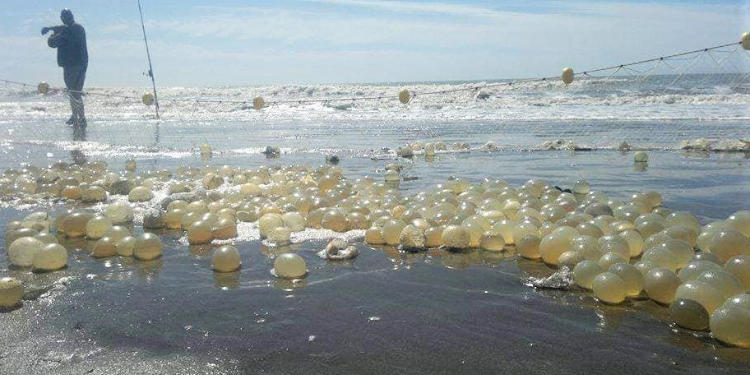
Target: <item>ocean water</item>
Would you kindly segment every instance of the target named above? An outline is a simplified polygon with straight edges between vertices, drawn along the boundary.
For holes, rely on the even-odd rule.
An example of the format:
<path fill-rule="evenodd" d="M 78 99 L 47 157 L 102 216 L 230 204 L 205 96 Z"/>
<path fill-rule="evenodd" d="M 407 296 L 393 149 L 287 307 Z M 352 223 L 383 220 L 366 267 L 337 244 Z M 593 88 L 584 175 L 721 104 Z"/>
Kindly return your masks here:
<path fill-rule="evenodd" d="M 75 372 L 316 373 L 449 373 L 664 372 L 737 373 L 748 369 L 750 351 L 726 347 L 705 336 L 670 326 L 665 308 L 643 299 L 617 307 L 597 304 L 587 292 L 534 289 L 522 283 L 527 277 L 550 275 L 548 267 L 507 253 L 430 251 L 415 254 L 357 243 L 361 256 L 350 262 L 331 265 L 314 254 L 325 246 L 327 233 L 309 233 L 309 240 L 291 246 L 308 261 L 309 275 L 299 286 L 279 281 L 269 274 L 274 254 L 291 249 L 268 247 L 252 235 L 236 243 L 242 254 L 242 271 L 218 276 L 210 270 L 210 248 L 183 245 L 179 233 L 164 231 L 165 257 L 152 263 L 134 263 L 123 259 L 93 260 L 86 253 L 87 241 L 65 242 L 72 255 L 68 270 L 42 275 L 9 268 L 4 251 L 0 253 L 0 275 L 11 274 L 36 287 L 53 290 L 0 317 L 0 371 L 7 373 Z M 657 190 L 663 194 L 665 207 L 693 212 L 704 224 L 750 206 L 750 152 L 701 152 L 681 150 L 681 142 L 703 138 L 733 145 L 750 137 L 750 91 L 744 75 L 688 75 L 675 82 L 671 76 L 579 81 L 568 87 L 554 82 L 532 83 L 473 90 L 478 82 L 160 89 L 162 119 L 137 100 L 145 89 L 93 88 L 86 100 L 88 127 L 84 133 L 62 124 L 69 114 L 67 100 L 58 92 L 43 97 L 24 87 L 0 87 L 0 168 L 17 168 L 79 158 L 108 161 L 111 169 L 122 170 L 127 159 L 136 159 L 139 170 L 197 166 L 321 165 L 329 154 L 338 154 L 345 177 L 380 176 L 386 163 L 402 163 L 407 180 L 399 185 L 405 196 L 457 176 L 476 183 L 485 178 L 503 179 L 517 186 L 534 177 L 568 188 L 581 177 L 613 198 L 623 199 L 640 190 Z M 450 149 L 429 160 L 418 154 L 412 159 L 397 158 L 394 149 L 414 141 L 447 143 Z M 66 208 L 61 204 L 22 205 L 8 200 L 0 208 L 2 221 L 18 219 L 38 208 L 54 211 Z M 617 149 L 622 141 L 650 153 L 647 167 L 633 165 L 633 152 Z M 406 87 L 417 94 L 409 106 L 397 103 L 397 92 Z M 250 101 L 259 94 L 267 101 L 285 101 L 255 112 Z M 260 152 L 267 146 L 281 147 L 282 156 L 270 159 Z M 197 146 L 206 143 L 214 149 L 212 158 L 201 157 Z M 349 97 L 390 96 L 374 101 L 338 100 Z M 470 150 L 451 151 L 452 143 L 468 143 Z M 576 149 L 549 149 L 558 143 L 577 145 Z M 434 95 L 421 93 L 459 89 L 464 91 Z"/>

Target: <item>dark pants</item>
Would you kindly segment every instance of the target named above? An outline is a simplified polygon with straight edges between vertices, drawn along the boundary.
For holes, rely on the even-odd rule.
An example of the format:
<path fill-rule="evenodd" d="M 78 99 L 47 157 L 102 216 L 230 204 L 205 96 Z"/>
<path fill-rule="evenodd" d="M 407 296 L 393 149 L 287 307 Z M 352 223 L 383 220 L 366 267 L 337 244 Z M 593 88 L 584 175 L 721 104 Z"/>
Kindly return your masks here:
<path fill-rule="evenodd" d="M 64 81 L 68 90 L 72 114 L 71 117 L 76 124 L 85 124 L 84 106 L 81 92 L 83 88 L 86 74 L 87 66 L 83 65 L 76 65 L 72 66 L 63 66 Z"/>

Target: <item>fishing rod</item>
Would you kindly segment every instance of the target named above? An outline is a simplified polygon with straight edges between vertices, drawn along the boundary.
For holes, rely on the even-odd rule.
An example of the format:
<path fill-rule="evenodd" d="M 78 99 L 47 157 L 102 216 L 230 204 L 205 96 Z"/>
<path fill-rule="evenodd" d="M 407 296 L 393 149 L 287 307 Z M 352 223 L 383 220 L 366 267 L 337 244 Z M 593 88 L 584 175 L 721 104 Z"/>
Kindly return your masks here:
<path fill-rule="evenodd" d="M 151 78 L 153 90 L 156 118 L 159 119 L 159 105 L 155 81 L 149 49 L 144 23 L 141 4 L 139 0 L 137 0 L 144 40 L 147 56 L 149 66 L 148 75 Z"/>

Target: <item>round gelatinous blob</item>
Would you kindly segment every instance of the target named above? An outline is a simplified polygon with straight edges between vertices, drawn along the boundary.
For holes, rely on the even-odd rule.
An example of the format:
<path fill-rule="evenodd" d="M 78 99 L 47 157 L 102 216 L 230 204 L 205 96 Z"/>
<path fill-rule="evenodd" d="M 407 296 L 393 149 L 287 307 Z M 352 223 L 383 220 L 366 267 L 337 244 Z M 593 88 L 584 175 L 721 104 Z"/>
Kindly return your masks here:
<path fill-rule="evenodd" d="M 724 266 L 725 270 L 731 273 L 741 281 L 744 286 L 745 291 L 750 291 L 750 256 L 746 255 L 738 255 L 728 260 Z"/>
<path fill-rule="evenodd" d="M 136 239 L 136 243 L 133 252 L 133 256 L 137 259 L 146 261 L 155 259 L 162 256 L 163 246 L 159 237 L 149 232 L 139 235 Z"/>
<path fill-rule="evenodd" d="M 367 229 L 365 233 L 365 242 L 369 244 L 376 245 L 380 245 L 385 244 L 385 240 L 382 233 L 382 228 L 376 227 L 372 227 Z"/>
<path fill-rule="evenodd" d="M 289 228 L 293 232 L 297 232 L 305 230 L 305 224 L 306 220 L 302 215 L 297 212 L 288 212 L 282 215 L 282 220 L 285 226 Z"/>
<path fill-rule="evenodd" d="M 290 253 L 285 253 L 276 257 L 274 261 L 274 272 L 276 276 L 288 279 L 297 279 L 305 276 L 307 272 L 306 268 L 306 264 L 303 258 L 296 254 Z"/>
<path fill-rule="evenodd" d="M 41 241 L 45 243 L 58 243 L 57 238 L 52 234 L 47 232 L 43 232 L 35 235 L 34 238 L 36 238 Z"/>
<path fill-rule="evenodd" d="M 8 248 L 8 259 L 12 265 L 23 267 L 28 267 L 32 266 L 34 256 L 44 248 L 46 244 L 43 242 L 33 237 L 22 237 L 13 241 Z"/>
<path fill-rule="evenodd" d="M 336 209 L 332 209 L 326 211 L 321 220 L 321 227 L 339 232 L 346 232 L 349 228 L 349 224 L 347 220 L 345 212 L 341 210 Z"/>
<path fill-rule="evenodd" d="M 129 230 L 125 227 L 123 226 L 115 225 L 111 227 L 105 232 L 103 237 L 110 237 L 114 242 L 118 241 L 126 236 L 130 235 L 130 234 Z"/>
<path fill-rule="evenodd" d="M 126 202 L 119 201 L 112 204 L 107 207 L 104 212 L 114 225 L 129 223 L 133 221 L 133 211 L 129 204 Z"/>
<path fill-rule="evenodd" d="M 643 163 L 648 162 L 648 154 L 642 151 L 639 151 L 634 154 L 634 161 L 637 163 Z"/>
<path fill-rule="evenodd" d="M 553 231 L 553 233 L 546 236 L 542 239 L 539 245 L 539 252 L 544 262 L 551 265 L 556 265 L 561 254 L 567 251 L 571 248 L 571 238 L 562 233 L 557 233 Z"/>
<path fill-rule="evenodd" d="M 681 298 L 694 300 L 702 305 L 709 313 L 713 313 L 714 310 L 722 304 L 725 298 L 721 291 L 706 282 L 696 280 L 684 283 L 678 287 L 675 293 L 675 299 Z"/>
<path fill-rule="evenodd" d="M 596 276 L 606 271 L 596 262 L 588 260 L 583 260 L 576 265 L 573 269 L 573 277 L 576 284 L 586 289 L 591 289 L 592 287 L 593 281 Z"/>
<path fill-rule="evenodd" d="M 705 308 L 698 302 L 688 299 L 676 299 L 670 306 L 670 319 L 680 326 L 691 330 L 700 331 L 706 330 L 709 325 L 709 315 Z"/>
<path fill-rule="evenodd" d="M 493 225 L 492 229 L 501 235 L 502 235 L 507 245 L 511 245 L 515 243 L 512 232 L 516 225 L 515 221 L 504 219 L 499 221 Z"/>
<path fill-rule="evenodd" d="M 200 220 L 195 222 L 189 226 L 187 232 L 187 236 L 189 244 L 193 245 L 198 244 L 205 244 L 210 242 L 213 238 L 211 225 L 207 222 L 206 222 Z"/>
<path fill-rule="evenodd" d="M 443 245 L 442 239 L 443 227 L 441 226 L 437 226 L 435 227 L 431 227 L 426 229 L 424 233 L 425 233 L 425 247 L 430 248 L 434 248 L 439 247 Z"/>
<path fill-rule="evenodd" d="M 677 275 L 671 270 L 666 268 L 657 267 L 650 270 L 644 278 L 644 289 L 649 297 L 650 298 L 655 301 L 662 304 L 669 304 L 674 300 L 676 291 L 682 282 Z"/>
<path fill-rule="evenodd" d="M 115 242 L 116 249 L 117 255 L 128 257 L 132 256 L 136 245 L 137 239 L 132 236 L 126 236 Z"/>
<path fill-rule="evenodd" d="M 557 262 L 557 267 L 567 267 L 570 269 L 574 268 L 578 263 L 584 260 L 582 253 L 575 251 L 570 250 L 564 252 L 558 257 Z"/>
<path fill-rule="evenodd" d="M 511 236 L 515 239 L 519 239 L 528 234 L 533 234 L 539 237 L 541 234 L 537 226 L 531 223 L 523 222 L 516 225 L 512 230 Z"/>
<path fill-rule="evenodd" d="M 645 251 L 641 259 L 648 262 L 652 263 L 658 267 L 665 268 L 675 271 L 678 269 L 678 264 L 675 255 L 665 248 L 661 247 L 656 247 Z"/>
<path fill-rule="evenodd" d="M 627 290 L 626 293 L 629 296 L 638 296 L 643 289 L 643 281 L 644 277 L 638 269 L 632 265 L 625 263 L 618 263 L 611 266 L 608 271 L 621 277 L 625 281 Z"/>
<path fill-rule="evenodd" d="M 228 239 L 233 238 L 237 236 L 237 227 L 234 220 L 224 217 L 219 219 L 213 227 L 213 238 L 220 239 Z"/>
<path fill-rule="evenodd" d="M 587 181 L 580 179 L 575 182 L 572 189 L 573 193 L 583 195 L 588 194 L 590 191 L 590 185 Z"/>
<path fill-rule="evenodd" d="M 634 264 L 634 267 L 639 270 L 639 271 L 645 279 L 646 274 L 652 269 L 656 267 L 657 266 L 652 263 L 647 261 L 642 260 Z"/>
<path fill-rule="evenodd" d="M 285 245 L 291 243 L 291 231 L 289 228 L 281 226 L 274 229 L 268 235 L 267 239 L 276 245 L 280 246 Z"/>
<path fill-rule="evenodd" d="M 406 225 L 402 230 L 399 236 L 399 244 L 402 249 L 409 250 L 417 250 L 425 248 L 425 238 L 424 234 L 421 229 L 418 228 L 413 225 Z"/>
<path fill-rule="evenodd" d="M 636 224 L 636 230 L 641 234 L 643 238 L 647 238 L 652 235 L 662 231 L 664 229 L 664 225 L 657 221 L 651 220 L 647 220 L 640 223 Z"/>
<path fill-rule="evenodd" d="M 143 217 L 143 228 L 150 229 L 161 229 L 166 226 L 165 213 L 161 210 L 157 208 L 152 208 L 145 211 Z"/>
<path fill-rule="evenodd" d="M 750 255 L 750 240 L 741 233 L 732 229 L 724 229 L 715 234 L 709 243 L 709 250 L 714 254 L 723 262 L 725 262 L 731 258 L 738 255 Z"/>
<path fill-rule="evenodd" d="M 613 252 L 621 255 L 623 258 L 628 259 L 630 258 L 630 248 L 628 242 L 622 237 L 618 235 L 606 235 L 599 238 L 598 241 L 601 252 L 605 253 L 609 252 Z"/>
<path fill-rule="evenodd" d="M 750 211 L 744 210 L 742 211 L 737 211 L 726 220 L 726 224 L 730 227 L 738 231 L 747 237 L 750 237 Z"/>
<path fill-rule="evenodd" d="M 712 313 L 709 324 L 712 334 L 716 339 L 728 344 L 744 348 L 750 348 L 750 295 L 747 293 L 735 296 L 727 300 L 718 308 Z"/>
<path fill-rule="evenodd" d="M 619 263 L 628 263 L 628 259 L 617 253 L 612 252 L 608 252 L 603 255 L 598 261 L 599 265 L 605 270 L 609 269 L 613 265 Z"/>
<path fill-rule="evenodd" d="M 35 271 L 40 271 L 44 272 L 57 270 L 63 268 L 67 265 L 67 260 L 68 254 L 66 249 L 62 245 L 55 243 L 51 244 L 48 244 L 35 254 L 32 261 L 32 266 Z"/>
<path fill-rule="evenodd" d="M 734 295 L 742 293 L 745 291 L 744 286 L 740 280 L 731 273 L 722 269 L 705 270 L 694 280 L 704 282 L 715 288 L 722 293 L 724 300 Z"/>
<path fill-rule="evenodd" d="M 644 242 L 643 237 L 635 230 L 628 229 L 623 231 L 619 233 L 619 236 L 624 239 L 628 244 L 630 252 L 630 258 L 640 256 L 643 250 Z"/>
<path fill-rule="evenodd" d="M 181 229 L 182 225 L 181 224 L 182 218 L 185 214 L 184 210 L 177 208 L 171 209 L 166 213 L 165 218 L 166 227 L 169 229 Z"/>
<path fill-rule="evenodd" d="M 227 245 L 219 248 L 220 249 L 215 250 L 212 256 L 212 269 L 217 272 L 232 272 L 238 270 L 241 265 L 241 258 L 238 249 L 231 245 Z"/>
<path fill-rule="evenodd" d="M 260 234 L 262 238 L 267 237 L 271 231 L 279 227 L 284 226 L 282 216 L 277 213 L 266 213 L 259 219 L 258 224 Z"/>
<path fill-rule="evenodd" d="M 444 228 L 441 238 L 444 245 L 449 248 L 456 249 L 465 249 L 470 247 L 471 235 L 469 231 L 462 226 L 453 225 L 449 225 Z"/>
<path fill-rule="evenodd" d="M 116 242 L 112 237 L 104 236 L 97 241 L 91 251 L 91 256 L 98 258 L 110 257 L 117 254 L 116 247 Z"/>
<path fill-rule="evenodd" d="M 92 218 L 87 222 L 86 227 L 86 237 L 90 239 L 95 240 L 103 237 L 105 232 L 113 225 L 110 219 L 104 216 L 99 215 Z"/>
<path fill-rule="evenodd" d="M 399 244 L 399 237 L 403 228 L 407 225 L 403 221 L 396 219 L 390 219 L 383 225 L 382 230 L 384 240 L 386 244 L 394 246 Z"/>
<path fill-rule="evenodd" d="M 499 233 L 492 231 L 487 231 L 483 233 L 480 242 L 480 248 L 485 250 L 492 251 L 500 251 L 504 250 L 505 242 L 503 238 Z"/>
<path fill-rule="evenodd" d="M 86 233 L 86 226 L 91 217 L 90 213 L 80 212 L 75 212 L 71 214 L 66 216 L 62 223 L 63 230 L 67 237 L 74 238 L 83 237 Z"/>
<path fill-rule="evenodd" d="M 622 303 L 625 299 L 627 291 L 626 282 L 619 276 L 610 272 L 603 272 L 595 277 L 592 283 L 592 288 L 594 296 L 601 301 L 610 304 L 617 304 Z"/>
<path fill-rule="evenodd" d="M 693 260 L 699 260 L 711 262 L 720 265 L 724 264 L 723 263 L 719 258 L 713 254 L 709 253 L 701 252 L 696 252 L 694 256 L 693 255 Z"/>
<path fill-rule="evenodd" d="M 686 266 L 692 259 L 695 254 L 693 247 L 688 243 L 682 240 L 670 239 L 661 244 L 660 246 L 666 249 L 674 255 L 676 264 L 678 269 Z"/>
<path fill-rule="evenodd" d="M 701 229 L 700 223 L 694 215 L 688 212 L 673 212 L 665 218 L 665 223 L 667 227 L 676 226 L 681 226 L 692 230 L 696 233 L 700 233 Z"/>
<path fill-rule="evenodd" d="M 518 253 L 523 257 L 529 259 L 538 259 L 542 256 L 539 251 L 539 246 L 541 241 L 537 234 L 527 234 L 522 237 L 516 241 L 516 248 Z"/>
<path fill-rule="evenodd" d="M 678 275 L 683 282 L 690 281 L 697 279 L 704 271 L 711 270 L 721 270 L 721 266 L 712 262 L 707 261 L 693 260 L 686 266 L 679 270 Z"/>
<path fill-rule="evenodd" d="M 2 277 L 0 280 L 0 308 L 10 308 L 18 305 L 20 302 L 24 294 L 24 287 L 20 281 L 11 277 Z"/>

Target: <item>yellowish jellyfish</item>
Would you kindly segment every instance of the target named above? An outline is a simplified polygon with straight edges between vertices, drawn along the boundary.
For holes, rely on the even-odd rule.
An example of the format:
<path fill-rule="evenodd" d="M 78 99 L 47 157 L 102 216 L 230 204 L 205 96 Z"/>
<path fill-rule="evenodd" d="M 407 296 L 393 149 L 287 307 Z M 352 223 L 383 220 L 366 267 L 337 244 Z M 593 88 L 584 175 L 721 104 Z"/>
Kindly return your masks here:
<path fill-rule="evenodd" d="M 102 202 L 106 201 L 107 197 L 107 192 L 102 187 L 98 186 L 92 186 L 82 191 L 81 200 L 86 203 Z"/>
<path fill-rule="evenodd" d="M 151 200 L 153 197 L 153 193 L 149 188 L 142 186 L 138 186 L 130 190 L 128 197 L 129 202 L 143 202 Z"/>
<path fill-rule="evenodd" d="M 133 211 L 129 204 L 126 202 L 119 201 L 112 204 L 107 207 L 104 212 L 114 225 L 129 223 L 133 221 L 134 216 Z"/>
<path fill-rule="evenodd" d="M 662 304 L 670 304 L 675 298 L 675 294 L 678 288 L 681 284 L 681 280 L 679 278 L 672 270 L 666 268 L 657 267 L 650 269 L 644 278 L 644 289 L 650 299 Z"/>
<path fill-rule="evenodd" d="M 108 218 L 104 216 L 99 215 L 95 216 L 88 221 L 86 225 L 86 237 L 90 239 L 95 240 L 101 238 L 104 234 L 113 224 Z"/>
<path fill-rule="evenodd" d="M 645 279 L 646 274 L 652 269 L 656 267 L 657 266 L 652 263 L 647 261 L 642 260 L 640 261 L 635 263 L 633 266 L 640 271 L 642 275 Z"/>
<path fill-rule="evenodd" d="M 193 245 L 200 244 L 204 244 L 209 243 L 213 239 L 212 228 L 210 223 L 199 220 L 193 223 L 188 227 L 187 232 L 187 236 L 189 244 Z"/>
<path fill-rule="evenodd" d="M 705 308 L 698 302 L 688 299 L 676 299 L 670 306 L 670 319 L 678 325 L 684 328 L 696 331 L 703 331 L 707 329 L 709 325 L 709 315 Z"/>
<path fill-rule="evenodd" d="M 281 215 L 277 213 L 267 213 L 260 217 L 258 224 L 260 234 L 262 238 L 267 237 L 270 232 L 276 228 L 284 226 L 283 220 Z"/>
<path fill-rule="evenodd" d="M 678 275 L 683 282 L 690 281 L 697 279 L 704 271 L 713 270 L 722 270 L 721 266 L 712 262 L 706 261 L 696 260 L 692 260 L 688 265 L 684 267 L 679 270 Z"/>
<path fill-rule="evenodd" d="M 8 259 L 12 265 L 22 267 L 28 267 L 32 266 L 35 255 L 41 251 L 46 245 L 45 243 L 33 237 L 22 237 L 14 240 L 10 245 L 7 250 Z"/>
<path fill-rule="evenodd" d="M 86 232 L 86 226 L 91 216 L 89 213 L 81 212 L 75 212 L 71 214 L 66 216 L 62 223 L 63 230 L 67 237 L 74 238 L 83 237 Z"/>
<path fill-rule="evenodd" d="M 293 232 L 303 231 L 305 228 L 306 219 L 299 213 L 297 212 L 287 212 L 282 215 L 282 220 L 283 224 L 287 227 Z"/>
<path fill-rule="evenodd" d="M 126 161 L 125 166 L 125 170 L 126 170 L 130 172 L 135 172 L 137 164 L 135 160 L 134 159 L 130 159 Z"/>
<path fill-rule="evenodd" d="M 627 242 L 630 253 L 631 258 L 640 256 L 642 253 L 644 245 L 644 241 L 642 236 L 635 230 L 631 229 L 627 229 L 617 234 Z"/>
<path fill-rule="evenodd" d="M 407 225 L 403 221 L 396 219 L 391 219 L 386 221 L 382 228 L 383 237 L 386 244 L 394 246 L 399 244 L 399 237 L 403 228 Z"/>
<path fill-rule="evenodd" d="M 665 248 L 661 247 L 655 247 L 657 248 L 652 248 L 644 252 L 641 259 L 652 263 L 658 267 L 665 268 L 675 271 L 678 269 L 678 262 L 675 255 Z"/>
<path fill-rule="evenodd" d="M 746 255 L 739 255 L 729 259 L 725 264 L 724 267 L 725 270 L 731 273 L 741 281 L 744 286 L 746 292 L 750 291 L 750 256 Z"/>
<path fill-rule="evenodd" d="M 750 240 L 741 233 L 732 229 L 725 229 L 716 233 L 711 240 L 708 245 L 710 249 L 711 253 L 715 254 L 723 262 L 725 262 L 731 258 L 738 255 L 750 255 Z"/>
<path fill-rule="evenodd" d="M 411 92 L 407 89 L 403 89 L 399 92 L 398 97 L 399 101 L 403 104 L 407 104 L 411 101 L 412 97 L 412 96 Z"/>
<path fill-rule="evenodd" d="M 237 270 L 241 267 L 241 258 L 238 249 L 231 245 L 227 245 L 215 250 L 212 256 L 212 269 L 216 272 L 233 272 Z"/>
<path fill-rule="evenodd" d="M 701 232 L 701 227 L 699 222 L 696 217 L 692 214 L 688 212 L 674 212 L 665 217 L 665 223 L 667 227 L 675 226 L 678 225 L 692 230 L 697 233 Z"/>
<path fill-rule="evenodd" d="M 385 244 L 385 240 L 383 237 L 382 228 L 378 227 L 372 227 L 367 229 L 365 233 L 365 242 L 369 244 L 376 245 L 380 245 Z"/>
<path fill-rule="evenodd" d="M 278 277 L 289 279 L 298 279 L 304 277 L 307 272 L 306 264 L 303 258 L 296 254 L 292 253 L 285 253 L 276 257 L 274 261 L 274 274 Z"/>
<path fill-rule="evenodd" d="M 717 339 L 727 344 L 744 348 L 750 348 L 750 294 L 744 293 L 733 297 L 727 300 L 718 308 L 712 314 L 709 321 L 709 325 L 713 336 Z"/>
<path fill-rule="evenodd" d="M 728 217 L 726 221 L 726 225 L 748 237 L 750 237 L 750 211 L 746 210 L 736 212 L 732 215 Z"/>
<path fill-rule="evenodd" d="M 722 293 L 710 284 L 696 280 L 686 282 L 680 285 L 675 292 L 675 299 L 680 299 L 680 298 L 693 300 L 699 303 L 711 314 L 716 308 L 722 304 L 725 299 Z"/>
<path fill-rule="evenodd" d="M 163 252 L 163 246 L 159 237 L 155 234 L 146 232 L 138 236 L 133 251 L 133 256 L 137 259 L 147 261 L 161 257 Z"/>
<path fill-rule="evenodd" d="M 553 232 L 553 233 L 543 237 L 539 245 L 539 252 L 544 262 L 551 265 L 556 266 L 558 259 L 562 253 L 568 251 L 571 247 L 571 238 L 570 238 L 562 233 L 557 233 Z"/>
<path fill-rule="evenodd" d="M 329 229 L 338 232 L 346 232 L 349 228 L 349 224 L 346 217 L 346 213 L 342 210 L 336 209 L 331 209 L 326 211 L 321 220 L 321 226 L 326 229 Z"/>
<path fill-rule="evenodd" d="M 443 226 L 436 226 L 428 228 L 424 231 L 425 237 L 425 247 L 430 248 L 434 248 L 439 247 L 443 245 L 442 238 Z"/>
<path fill-rule="evenodd" d="M 32 265 L 33 270 L 39 272 L 45 272 L 57 270 L 66 267 L 68 256 L 67 250 L 61 245 L 56 243 L 52 243 L 45 246 L 33 256 Z"/>
<path fill-rule="evenodd" d="M 425 248 L 425 238 L 424 234 L 422 230 L 412 225 L 406 225 L 401 231 L 399 238 L 399 244 L 402 249 L 407 250 L 419 250 Z"/>
<path fill-rule="evenodd" d="M 744 286 L 740 280 L 731 273 L 722 269 L 714 269 L 712 270 L 707 270 L 701 273 L 695 280 L 696 281 L 703 282 L 713 287 L 722 294 L 724 300 L 734 295 L 745 292 Z"/>
<path fill-rule="evenodd" d="M 505 246 L 505 242 L 503 238 L 500 234 L 493 231 L 487 231 L 483 233 L 480 242 L 480 248 L 484 250 L 493 251 L 502 251 Z"/>
<path fill-rule="evenodd" d="M 628 263 L 628 259 L 622 256 L 621 254 L 613 252 L 608 252 L 602 255 L 598 261 L 599 265 L 604 269 L 609 269 L 613 265 L 619 263 Z"/>
<path fill-rule="evenodd" d="M 603 231 L 596 225 L 591 223 L 580 223 L 576 228 L 578 232 L 583 235 L 589 235 L 593 237 L 598 238 L 604 235 Z"/>
<path fill-rule="evenodd" d="M 625 300 L 627 293 L 627 284 L 621 277 L 611 272 L 604 272 L 594 277 L 592 284 L 593 295 L 599 300 L 605 303 L 612 304 L 617 304 L 621 303 Z"/>
<path fill-rule="evenodd" d="M 516 225 L 512 230 L 512 235 L 511 233 L 512 238 L 522 238 L 524 235 L 531 234 L 538 236 L 541 234 L 537 226 L 531 223 L 525 222 L 521 222 Z"/>
<path fill-rule="evenodd" d="M 123 226 L 115 225 L 111 227 L 105 232 L 103 237 L 109 237 L 116 242 L 124 237 L 128 236 L 130 234 L 129 230 L 125 227 Z"/>
<path fill-rule="evenodd" d="M 536 234 L 527 234 L 522 237 L 516 242 L 516 248 L 518 253 L 523 257 L 529 259 L 539 259 L 541 256 L 539 249 L 540 244 L 541 240 Z"/>
<path fill-rule="evenodd" d="M 291 231 L 289 228 L 281 226 L 274 229 L 268 235 L 267 239 L 273 243 L 278 246 L 282 246 L 291 243 Z"/>
<path fill-rule="evenodd" d="M 583 256 L 580 252 L 574 251 L 569 250 L 564 252 L 558 257 L 557 262 L 557 267 L 566 267 L 572 269 L 579 263 L 584 260 Z"/>
<path fill-rule="evenodd" d="M 153 93 L 149 92 L 147 92 L 142 95 L 142 103 L 147 106 L 152 106 L 150 105 L 154 104 L 154 97 Z"/>
<path fill-rule="evenodd" d="M 625 263 L 618 263 L 610 266 L 608 271 L 619 276 L 625 281 L 627 290 L 626 294 L 630 297 L 638 296 L 643 289 L 644 277 L 638 269 L 632 265 Z"/>
<path fill-rule="evenodd" d="M 15 307 L 20 303 L 24 293 L 24 288 L 22 282 L 12 277 L 2 277 L 0 280 L 0 307 L 5 309 Z"/>
<path fill-rule="evenodd" d="M 116 247 L 116 241 L 109 237 L 106 236 L 99 239 L 94 245 L 91 251 L 91 256 L 97 258 L 102 258 L 114 256 L 117 254 Z"/>
<path fill-rule="evenodd" d="M 165 221 L 167 229 L 182 229 L 182 218 L 185 214 L 184 210 L 177 208 L 167 211 L 165 217 Z"/>
<path fill-rule="evenodd" d="M 675 225 L 665 228 L 663 231 L 663 233 L 672 238 L 684 241 L 690 244 L 691 246 L 695 246 L 696 244 L 698 233 L 692 229 L 684 227 L 680 225 Z"/>
<path fill-rule="evenodd" d="M 41 81 L 37 86 L 37 90 L 39 94 L 45 95 L 49 92 L 50 88 L 50 85 L 45 81 Z"/>
<path fill-rule="evenodd" d="M 222 240 L 237 237 L 237 227 L 235 221 L 228 218 L 224 217 L 217 220 L 213 227 L 212 234 L 213 238 Z"/>
<path fill-rule="evenodd" d="M 647 163 L 649 158 L 647 153 L 642 151 L 639 151 L 634 154 L 634 161 L 637 163 Z"/>
<path fill-rule="evenodd" d="M 599 238 L 598 241 L 600 249 L 604 253 L 613 252 L 618 254 L 622 256 L 623 258 L 628 259 L 630 258 L 630 248 L 628 243 L 623 237 L 616 235 L 606 235 Z"/>
<path fill-rule="evenodd" d="M 400 181 L 400 176 L 398 172 L 394 170 L 387 170 L 384 175 L 384 178 L 386 182 L 390 182 L 392 183 Z"/>
<path fill-rule="evenodd" d="M 443 230 L 441 237 L 443 243 L 447 248 L 456 249 L 466 249 L 470 247 L 471 238 L 471 234 L 467 229 L 462 226 L 456 225 L 447 225 Z"/>
<path fill-rule="evenodd" d="M 674 260 L 677 265 L 677 268 L 681 268 L 687 265 L 692 259 L 695 254 L 694 250 L 690 244 L 681 240 L 669 239 L 659 246 L 664 248 L 671 252 L 674 256 Z"/>
<path fill-rule="evenodd" d="M 643 236 L 641 237 L 647 238 L 652 235 L 661 231 L 664 229 L 664 225 L 658 221 L 651 220 L 647 220 L 636 224 L 636 230 Z"/>
<path fill-rule="evenodd" d="M 594 278 L 605 271 L 597 262 L 587 260 L 583 260 L 576 265 L 573 269 L 573 277 L 576 284 L 583 288 L 591 290 Z"/>
<path fill-rule="evenodd" d="M 136 246 L 137 240 L 134 236 L 126 236 L 118 240 L 117 240 L 115 244 L 117 255 L 127 257 L 133 256 L 134 250 Z"/>
<path fill-rule="evenodd" d="M 36 234 L 34 237 L 39 240 L 45 243 L 58 243 L 57 238 L 52 234 L 48 232 L 43 232 Z"/>

